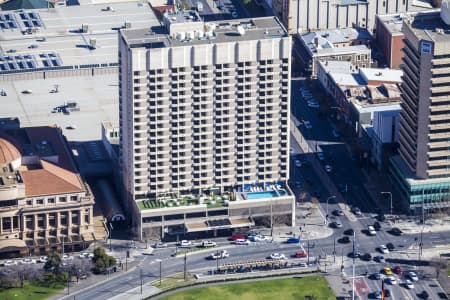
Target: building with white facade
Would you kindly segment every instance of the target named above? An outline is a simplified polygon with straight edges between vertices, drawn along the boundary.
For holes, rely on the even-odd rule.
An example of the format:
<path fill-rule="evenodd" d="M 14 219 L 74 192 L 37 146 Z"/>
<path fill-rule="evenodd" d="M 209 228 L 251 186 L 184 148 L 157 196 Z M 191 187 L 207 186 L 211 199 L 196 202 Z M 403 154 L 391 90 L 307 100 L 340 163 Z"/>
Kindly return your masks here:
<path fill-rule="evenodd" d="M 119 86 L 120 104 L 120 157 L 126 209 L 134 215 L 134 226 L 143 238 L 156 230 L 164 234 L 174 232 L 188 233 L 198 231 L 225 229 L 250 226 L 272 213 L 286 216 L 290 224 L 294 223 L 293 197 L 287 185 L 289 170 L 289 123 L 291 39 L 277 19 L 273 17 L 204 23 L 195 11 L 181 11 L 165 15 L 164 27 L 120 30 L 119 42 L 120 80 Z"/>

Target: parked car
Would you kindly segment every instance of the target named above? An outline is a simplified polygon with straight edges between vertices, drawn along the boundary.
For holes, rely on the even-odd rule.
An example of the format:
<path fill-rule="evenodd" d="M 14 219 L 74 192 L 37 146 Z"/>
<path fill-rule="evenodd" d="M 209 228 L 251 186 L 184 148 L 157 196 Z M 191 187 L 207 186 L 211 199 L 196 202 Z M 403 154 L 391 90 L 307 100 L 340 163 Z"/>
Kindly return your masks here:
<path fill-rule="evenodd" d="M 332 215 L 339 216 L 343 216 L 344 214 L 344 212 L 342 210 L 338 209 L 334 210 L 332 213 L 334 214 Z"/>
<path fill-rule="evenodd" d="M 370 236 L 375 236 L 376 234 L 375 228 L 372 226 L 368 226 L 368 232 Z"/>
<path fill-rule="evenodd" d="M 373 226 L 376 231 L 380 231 L 381 230 L 381 226 L 379 222 L 374 222 Z"/>
<path fill-rule="evenodd" d="M 246 235 L 242 234 L 234 234 L 231 238 L 232 241 L 235 241 L 239 239 L 243 240 L 241 239 L 245 239 L 247 238 Z"/>
<path fill-rule="evenodd" d="M 251 242 L 247 239 L 237 239 L 233 242 L 237 245 L 249 245 L 250 243 Z"/>
<path fill-rule="evenodd" d="M 347 243 L 350 243 L 350 238 L 347 236 L 345 236 L 339 239 L 338 240 L 339 243 L 345 243 L 343 244 Z"/>
<path fill-rule="evenodd" d="M 407 279 L 404 284 L 407 289 L 414 289 L 414 284 L 410 281 L 412 280 Z"/>
<path fill-rule="evenodd" d="M 3 265 L 6 266 L 10 266 L 17 265 L 17 261 L 12 260 L 8 260 L 4 262 Z"/>
<path fill-rule="evenodd" d="M 181 247 L 190 247 L 192 246 L 192 242 L 191 241 L 183 240 L 179 243 L 180 248 Z"/>
<path fill-rule="evenodd" d="M 378 248 L 379 251 L 384 254 L 388 254 L 389 252 L 388 248 L 384 245 L 380 245 Z"/>
<path fill-rule="evenodd" d="M 331 165 L 325 165 L 325 168 L 326 172 L 330 173 L 331 171 L 332 173 L 332 169 L 333 169 Z"/>
<path fill-rule="evenodd" d="M 367 261 L 371 261 L 372 257 L 370 253 L 366 253 L 359 258 L 362 260 Z"/>
<path fill-rule="evenodd" d="M 339 218 L 334 218 L 333 223 L 332 223 L 335 228 L 341 228 L 343 226 L 342 223 Z"/>
<path fill-rule="evenodd" d="M 392 275 L 393 273 L 390 267 L 385 267 L 384 266 L 383 271 L 386 275 Z"/>
<path fill-rule="evenodd" d="M 29 258 L 25 258 L 21 260 L 21 264 L 35 264 L 36 262 L 36 260 L 34 259 Z"/>
<path fill-rule="evenodd" d="M 386 279 L 386 281 L 392 285 L 394 285 L 398 283 L 396 278 L 395 277 L 391 275 L 392 276 L 388 276 Z"/>
<path fill-rule="evenodd" d="M 379 255 L 374 257 L 374 261 L 381 263 L 385 263 L 385 259 L 384 256 Z"/>
<path fill-rule="evenodd" d="M 46 263 L 48 259 L 48 257 L 46 256 L 40 256 L 39 260 L 37 261 L 40 263 Z"/>
<path fill-rule="evenodd" d="M 395 274 L 400 275 L 401 275 L 403 271 L 402 270 L 400 266 L 395 266 L 393 270 Z"/>
<path fill-rule="evenodd" d="M 392 228 L 389 232 L 393 235 L 397 236 L 401 236 L 403 233 L 399 228 L 393 227 L 395 228 Z"/>
<path fill-rule="evenodd" d="M 344 231 L 345 236 L 346 235 L 353 236 L 354 234 L 354 230 L 352 229 L 348 229 Z"/>
<path fill-rule="evenodd" d="M 300 239 L 296 237 L 291 237 L 287 239 L 286 242 L 286 243 L 291 244 L 295 244 L 300 243 Z"/>
<path fill-rule="evenodd" d="M 386 248 L 387 247 L 389 251 L 394 251 L 395 250 L 395 246 L 391 243 L 387 243 L 389 244 L 386 244 Z"/>
<path fill-rule="evenodd" d="M 407 277 L 413 281 L 413 282 L 417 282 L 419 279 L 416 273 L 412 271 L 410 271 L 409 273 L 408 271 Z"/>
<path fill-rule="evenodd" d="M 357 216 L 361 216 L 362 214 L 361 210 L 357 207 L 355 206 L 353 207 L 352 208 L 352 212 Z"/>
<path fill-rule="evenodd" d="M 279 253 L 272 253 L 269 257 L 270 259 L 275 260 L 285 260 L 286 258 L 287 257 L 283 254 Z"/>
<path fill-rule="evenodd" d="M 211 254 L 209 257 L 209 258 L 214 260 L 228 258 L 229 256 L 229 254 L 227 250 L 222 250 Z"/>
<path fill-rule="evenodd" d="M 206 248 L 209 247 L 214 247 L 218 245 L 216 243 L 212 241 L 206 240 L 207 241 L 202 241 L 202 247 Z"/>
<path fill-rule="evenodd" d="M 308 256 L 307 252 L 302 250 L 298 250 L 300 251 L 296 251 L 294 255 L 297 258 L 303 258 Z"/>
<path fill-rule="evenodd" d="M 300 160 L 295 160 L 295 166 L 300 167 L 302 166 L 302 162 L 301 164 Z"/>
<path fill-rule="evenodd" d="M 318 159 L 322 161 L 326 158 L 325 157 L 323 153 L 324 152 L 318 152 L 317 155 Z"/>
<path fill-rule="evenodd" d="M 422 293 L 418 294 L 418 296 L 422 299 L 427 300 L 425 299 L 429 299 L 429 295 L 427 291 L 423 290 Z"/>

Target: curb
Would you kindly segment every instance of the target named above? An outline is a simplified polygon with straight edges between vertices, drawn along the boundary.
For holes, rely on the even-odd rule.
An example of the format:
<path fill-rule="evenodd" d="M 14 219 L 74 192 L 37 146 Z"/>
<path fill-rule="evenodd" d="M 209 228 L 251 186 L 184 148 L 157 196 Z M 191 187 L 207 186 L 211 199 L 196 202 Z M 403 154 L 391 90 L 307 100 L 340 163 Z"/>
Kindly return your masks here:
<path fill-rule="evenodd" d="M 91 289 L 112 279 L 111 277 L 100 281 L 98 281 L 94 284 L 88 286 L 79 290 L 74 293 L 69 295 L 65 295 L 60 298 L 56 298 L 60 300 L 65 299 L 70 299 L 76 297 L 77 294 L 81 292 L 83 292 L 89 289 Z M 128 271 L 122 272 L 115 277 L 125 275 L 135 270 L 141 263 L 141 261 L 139 264 L 133 267 L 128 269 Z M 66 291 L 66 287 L 63 291 L 64 292 Z"/>

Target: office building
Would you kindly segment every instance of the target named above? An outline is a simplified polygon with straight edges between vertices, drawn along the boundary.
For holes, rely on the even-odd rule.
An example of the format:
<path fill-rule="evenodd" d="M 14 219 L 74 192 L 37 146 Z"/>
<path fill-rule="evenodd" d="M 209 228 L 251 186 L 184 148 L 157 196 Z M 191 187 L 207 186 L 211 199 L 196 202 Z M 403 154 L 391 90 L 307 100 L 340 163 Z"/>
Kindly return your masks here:
<path fill-rule="evenodd" d="M 304 33 L 310 31 L 329 29 L 346 28 L 365 28 L 371 32 L 374 28 L 376 15 L 419 11 L 432 8 L 429 3 L 422 1 L 398 0 L 366 0 L 364 1 L 350 0 L 326 1 L 316 0 L 272 0 L 272 9 L 274 13 L 282 22 L 288 30 L 289 34 Z"/>
<path fill-rule="evenodd" d="M 445 208 L 450 205 L 450 166 L 449 155 L 450 123 L 448 103 L 450 92 L 450 75 L 448 47 L 450 40 L 450 15 L 448 7 L 448 2 L 444 2 L 440 12 L 420 13 L 411 18 L 404 20 L 403 27 L 404 38 L 403 77 L 403 82 L 401 86 L 402 98 L 400 120 L 399 147 L 399 156 L 392 158 L 391 173 L 402 197 L 413 212 L 427 211 Z"/>
<path fill-rule="evenodd" d="M 300 34 L 299 37 L 301 47 L 299 47 L 301 52 L 300 58 L 305 70 L 315 77 L 317 75 L 318 61 L 328 61 L 332 60 L 341 61 L 348 61 L 358 67 L 366 68 L 371 66 L 371 50 L 369 47 L 372 37 L 368 31 L 364 29 L 359 29 L 348 28 L 342 29 L 325 30 Z"/>
<path fill-rule="evenodd" d="M 0 257 L 13 257 L 21 255 L 37 255 L 60 249 L 64 244 L 67 251 L 80 250 L 86 247 L 95 239 L 93 220 L 93 210 L 94 198 L 87 184 L 83 181 L 78 172 L 66 142 L 59 128 L 46 126 L 22 128 L 18 126 L 9 126 L 13 122 L 18 120 L 2 120 L 0 125 Z"/>
<path fill-rule="evenodd" d="M 158 228 L 163 233 L 173 231 L 191 232 L 253 225 L 256 217 L 269 213 L 269 206 L 279 205 L 279 212 L 289 216 L 289 223 L 293 223 L 293 197 L 286 184 L 289 172 L 289 116 L 291 39 L 277 19 L 272 17 L 204 23 L 195 11 L 165 13 L 164 27 L 122 30 L 119 39 L 120 85 L 120 156 L 123 182 L 126 193 L 125 207 L 134 212 L 135 229 Z M 256 200 L 254 191 L 260 191 Z"/>

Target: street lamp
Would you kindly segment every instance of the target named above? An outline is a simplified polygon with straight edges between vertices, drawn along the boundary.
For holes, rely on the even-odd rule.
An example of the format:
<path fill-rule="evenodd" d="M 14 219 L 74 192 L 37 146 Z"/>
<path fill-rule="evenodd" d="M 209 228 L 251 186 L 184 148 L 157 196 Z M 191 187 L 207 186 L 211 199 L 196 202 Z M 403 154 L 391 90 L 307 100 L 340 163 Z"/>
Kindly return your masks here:
<path fill-rule="evenodd" d="M 334 199 L 337 197 L 334 195 L 331 196 L 326 199 L 326 219 L 328 219 L 329 211 L 329 201 L 330 199 Z"/>
<path fill-rule="evenodd" d="M 162 261 L 161 259 L 157 259 L 154 261 L 159 262 L 159 285 L 161 288 L 162 280 Z"/>
<path fill-rule="evenodd" d="M 389 194 L 390 198 L 390 213 L 392 217 L 393 214 L 393 210 L 392 197 L 392 193 L 390 192 L 381 192 L 382 195 L 387 194 Z"/>

